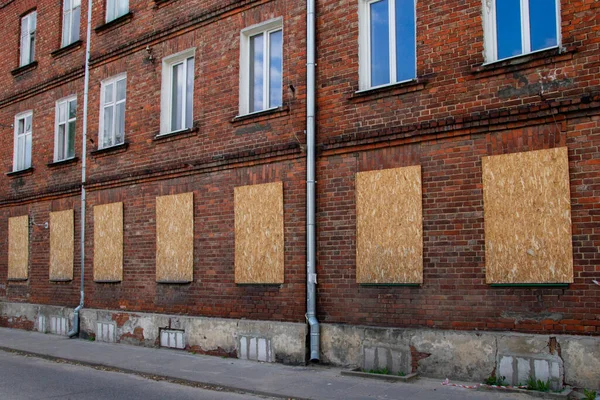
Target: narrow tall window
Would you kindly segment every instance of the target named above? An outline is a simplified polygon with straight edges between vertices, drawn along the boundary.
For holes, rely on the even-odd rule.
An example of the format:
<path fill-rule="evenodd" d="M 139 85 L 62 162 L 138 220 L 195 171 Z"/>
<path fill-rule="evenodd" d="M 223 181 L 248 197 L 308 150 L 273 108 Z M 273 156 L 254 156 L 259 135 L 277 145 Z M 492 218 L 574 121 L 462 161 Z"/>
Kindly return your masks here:
<path fill-rule="evenodd" d="M 32 155 L 32 111 L 28 111 L 17 115 L 15 118 L 14 130 L 15 128 L 14 147 L 13 171 L 19 171 L 27 169 L 31 167 Z"/>
<path fill-rule="evenodd" d="M 111 78 L 102 82 L 101 93 L 101 99 L 99 143 L 99 148 L 105 148 L 118 145 L 124 143 L 125 125 L 126 86 L 126 75 L 119 75 L 119 76 Z"/>
<path fill-rule="evenodd" d="M 106 22 L 109 22 L 122 16 L 129 12 L 129 0 L 107 0 L 106 5 Z"/>
<path fill-rule="evenodd" d="M 416 78 L 416 29 L 415 0 L 360 0 L 360 46 L 361 90 L 410 80 Z"/>
<path fill-rule="evenodd" d="M 24 66 L 32 63 L 35 59 L 35 48 L 36 26 L 37 12 L 34 11 L 24 16 L 21 20 L 20 52 L 20 66 Z"/>
<path fill-rule="evenodd" d="M 60 161 L 72 158 L 75 156 L 75 139 L 76 117 L 77 102 L 75 97 L 70 97 L 70 98 L 59 100 L 56 105 L 56 122 L 55 145 L 55 161 Z"/>
<path fill-rule="evenodd" d="M 278 107 L 282 105 L 282 73 L 283 63 L 282 59 L 283 41 L 282 20 L 278 19 L 259 25 L 242 30 L 240 96 L 240 114 L 246 114 Z"/>
<path fill-rule="evenodd" d="M 486 61 L 491 62 L 559 46 L 560 28 L 560 14 L 557 0 L 484 0 L 485 18 Z"/>
<path fill-rule="evenodd" d="M 169 133 L 192 128 L 193 122 L 193 97 L 194 75 L 194 55 L 195 49 L 190 49 L 167 58 L 163 60 L 163 79 L 161 97 L 161 134 Z"/>
<path fill-rule="evenodd" d="M 79 40 L 80 20 L 81 0 L 64 0 L 63 5 L 63 14 L 62 37 L 62 47 L 64 47 Z"/>

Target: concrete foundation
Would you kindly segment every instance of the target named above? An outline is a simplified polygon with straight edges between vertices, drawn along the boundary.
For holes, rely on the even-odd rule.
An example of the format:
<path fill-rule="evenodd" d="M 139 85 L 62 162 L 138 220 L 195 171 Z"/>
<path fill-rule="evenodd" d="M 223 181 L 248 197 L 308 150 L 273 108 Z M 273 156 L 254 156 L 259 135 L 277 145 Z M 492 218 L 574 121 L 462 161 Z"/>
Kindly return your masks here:
<path fill-rule="evenodd" d="M 554 390 L 559 390 L 565 385 L 600 390 L 600 337 L 522 334 L 509 332 L 478 332 L 385 328 L 328 324 L 321 324 L 321 362 L 349 368 L 374 369 L 386 368 L 393 373 L 418 373 L 422 376 L 479 382 L 491 376 L 504 376 L 507 382 L 513 384 L 525 384 L 530 377 L 549 382 Z M 305 324 L 265 321 L 225 319 L 88 309 L 83 309 L 80 315 L 81 337 L 105 341 L 155 347 L 167 342 L 167 334 L 181 332 L 181 340 L 175 338 L 176 346 L 166 345 L 196 353 L 239 358 L 267 362 L 302 364 L 306 362 L 306 346 L 307 328 Z M 56 331 L 62 334 L 65 328 L 70 328 L 74 309 L 62 307 L 0 302 L 0 325 L 10 327 L 51 333 L 52 322 L 66 317 L 68 325 Z"/>

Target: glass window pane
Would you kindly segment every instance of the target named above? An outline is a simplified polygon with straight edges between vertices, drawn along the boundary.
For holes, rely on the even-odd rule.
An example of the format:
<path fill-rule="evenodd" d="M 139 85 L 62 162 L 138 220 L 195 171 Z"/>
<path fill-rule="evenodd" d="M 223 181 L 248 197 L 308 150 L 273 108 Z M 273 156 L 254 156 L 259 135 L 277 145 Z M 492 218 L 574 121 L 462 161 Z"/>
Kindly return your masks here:
<path fill-rule="evenodd" d="M 126 14 L 128 11 L 128 0 L 116 0 L 118 3 L 118 7 L 117 16 L 121 16 Z"/>
<path fill-rule="evenodd" d="M 522 54 L 521 12 L 520 7 L 520 0 L 496 0 L 497 43 L 498 59 L 501 59 Z"/>
<path fill-rule="evenodd" d="M 186 121 L 185 128 L 191 128 L 193 123 L 193 96 L 194 74 L 194 57 L 188 58 L 187 63 L 186 91 Z"/>
<path fill-rule="evenodd" d="M 21 42 L 20 65 L 23 66 L 29 64 L 30 60 L 29 61 L 30 51 L 30 43 L 28 33 L 26 36 L 22 36 L 21 41 Z"/>
<path fill-rule="evenodd" d="M 71 100 L 69 103 L 69 111 L 68 118 L 71 119 L 76 117 L 76 100 Z"/>
<path fill-rule="evenodd" d="M 80 7 L 81 3 L 81 0 L 73 0 L 73 8 Z"/>
<path fill-rule="evenodd" d="M 59 123 L 65 122 L 66 120 L 66 105 L 68 105 L 64 102 L 59 104 L 59 108 L 58 117 Z"/>
<path fill-rule="evenodd" d="M 76 128 L 75 123 L 75 121 L 71 121 L 68 125 L 68 134 L 66 139 L 67 141 L 67 153 L 66 157 L 70 158 L 75 156 L 74 155 L 75 133 Z"/>
<path fill-rule="evenodd" d="M 104 99 L 104 103 L 106 104 L 114 102 L 113 101 L 113 88 L 114 84 L 112 83 L 105 85 Z"/>
<path fill-rule="evenodd" d="M 32 134 L 31 136 L 30 134 L 25 136 L 25 163 L 24 168 L 29 168 L 31 165 L 32 145 Z"/>
<path fill-rule="evenodd" d="M 58 126 L 57 141 L 57 160 L 61 160 L 65 158 L 64 150 L 65 146 L 65 126 L 66 125 L 62 124 Z"/>
<path fill-rule="evenodd" d="M 414 0 L 396 0 L 396 36 L 397 82 L 416 78 L 416 61 L 415 48 L 416 44 L 415 27 L 415 7 Z"/>
<path fill-rule="evenodd" d="M 31 132 L 32 128 L 31 124 L 32 122 L 32 118 L 29 114 L 29 116 L 25 117 L 25 132 Z"/>
<path fill-rule="evenodd" d="M 35 33 L 31 33 L 30 40 L 30 47 L 29 62 L 32 62 L 34 59 L 35 61 Z"/>
<path fill-rule="evenodd" d="M 24 133 L 25 131 L 25 119 L 23 118 L 24 119 L 19 119 L 18 122 L 17 134 L 20 135 Z"/>
<path fill-rule="evenodd" d="M 17 138 L 16 161 L 16 170 L 19 170 L 24 169 L 25 159 L 25 136 L 21 136 Z"/>
<path fill-rule="evenodd" d="M 75 41 L 79 40 L 80 20 L 80 13 L 81 9 L 78 5 L 78 7 L 73 9 L 72 13 L 71 32 L 71 43 L 75 42 Z"/>
<path fill-rule="evenodd" d="M 388 0 L 384 0 L 370 4 L 370 10 L 369 17 L 371 40 L 370 39 L 371 61 L 371 86 L 377 86 L 390 83 L 389 26 L 389 7 Z"/>
<path fill-rule="evenodd" d="M 250 112 L 259 111 L 264 109 L 263 103 L 264 97 L 263 89 L 264 79 L 264 33 L 250 37 Z"/>
<path fill-rule="evenodd" d="M 269 76 L 270 98 L 269 107 L 276 107 L 282 105 L 282 30 L 270 33 L 270 45 Z"/>
<path fill-rule="evenodd" d="M 107 147 L 113 144 L 112 140 L 113 126 L 113 107 L 106 107 L 104 110 L 103 133 L 103 147 Z"/>
<path fill-rule="evenodd" d="M 120 144 L 124 142 L 125 124 L 125 103 L 121 103 L 116 106 L 116 123 L 115 144 Z"/>
<path fill-rule="evenodd" d="M 115 19 L 115 1 L 118 1 L 116 0 L 107 0 L 106 5 L 107 6 L 106 19 L 108 21 Z"/>
<path fill-rule="evenodd" d="M 534 51 L 556 46 L 558 45 L 557 38 L 556 4 L 555 0 L 529 0 L 531 50 Z"/>
<path fill-rule="evenodd" d="M 172 67 L 172 84 L 171 88 L 172 92 L 171 109 L 171 131 L 174 131 L 182 129 L 183 103 L 184 88 L 183 64 L 177 64 Z"/>
<path fill-rule="evenodd" d="M 37 29 L 36 28 L 37 12 L 35 11 L 30 14 L 30 31 L 33 32 Z"/>
<path fill-rule="evenodd" d="M 62 45 L 63 47 L 69 44 L 70 44 L 70 40 L 71 36 L 70 30 L 71 26 L 70 21 L 71 12 L 69 11 L 70 12 L 65 12 L 63 15 L 63 24 L 62 29 L 63 27 L 62 36 Z"/>
<path fill-rule="evenodd" d="M 64 0 L 64 5 L 63 10 L 66 11 L 71 9 L 71 0 Z"/>
<path fill-rule="evenodd" d="M 116 84 L 117 92 L 117 96 L 116 101 L 122 100 L 125 99 L 126 95 L 126 80 L 124 79 L 120 79 Z"/>

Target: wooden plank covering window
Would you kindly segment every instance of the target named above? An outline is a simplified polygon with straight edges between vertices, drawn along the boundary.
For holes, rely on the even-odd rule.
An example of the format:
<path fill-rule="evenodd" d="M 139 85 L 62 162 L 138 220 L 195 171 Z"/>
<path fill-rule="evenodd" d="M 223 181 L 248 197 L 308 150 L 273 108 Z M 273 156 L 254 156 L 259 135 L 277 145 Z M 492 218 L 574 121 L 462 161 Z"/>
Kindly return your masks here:
<path fill-rule="evenodd" d="M 123 264 L 124 260 L 123 251 L 123 202 L 94 206 L 94 266 L 93 274 L 95 282 L 119 282 L 123 280 Z"/>
<path fill-rule="evenodd" d="M 569 283 L 573 282 L 573 268 L 570 197 L 567 147 L 486 157 L 482 159 L 485 228 L 486 280 L 488 284 L 518 284 Z"/>
<path fill-rule="evenodd" d="M 185 283 L 193 281 L 193 258 L 194 236 L 193 226 L 194 222 L 193 192 L 182 194 L 157 197 L 156 202 L 156 232 L 157 236 L 156 251 L 156 281 L 164 283 Z"/>
<path fill-rule="evenodd" d="M 406 167 L 356 173 L 356 212 L 357 236 L 356 259 L 357 268 L 356 275 L 357 282 L 363 284 L 419 284 L 423 282 L 423 243 L 421 166 Z"/>
<path fill-rule="evenodd" d="M 29 219 L 27 215 L 24 216 L 9 218 L 8 225 L 9 236 L 8 269 L 8 280 L 28 280 L 29 250 Z"/>
<path fill-rule="evenodd" d="M 235 224 L 235 283 L 240 284 L 277 284 L 284 283 L 284 217 L 283 182 L 265 184 L 237 187 L 234 190 Z"/>
<path fill-rule="evenodd" d="M 74 210 L 65 210 L 67 211 L 53 212 L 50 213 L 50 256 L 49 279 L 52 281 L 69 281 L 73 279 L 74 247 Z"/>

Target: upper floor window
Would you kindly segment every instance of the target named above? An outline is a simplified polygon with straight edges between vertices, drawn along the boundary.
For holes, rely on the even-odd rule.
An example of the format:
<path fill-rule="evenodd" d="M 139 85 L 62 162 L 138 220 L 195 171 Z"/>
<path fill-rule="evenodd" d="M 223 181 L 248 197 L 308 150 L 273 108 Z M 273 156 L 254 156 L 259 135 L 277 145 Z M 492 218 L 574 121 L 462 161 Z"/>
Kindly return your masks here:
<path fill-rule="evenodd" d="M 559 46 L 560 26 L 560 12 L 557 0 L 484 0 L 485 45 L 486 61 L 491 62 Z"/>
<path fill-rule="evenodd" d="M 161 126 L 160 133 L 164 134 L 192 128 L 193 120 L 194 60 L 195 49 L 193 48 L 163 59 L 162 87 L 161 92 Z"/>
<path fill-rule="evenodd" d="M 118 18 L 128 13 L 129 11 L 129 0 L 106 0 L 106 22 L 109 22 Z"/>
<path fill-rule="evenodd" d="M 63 14 L 62 37 L 62 47 L 64 47 L 79 40 L 80 20 L 81 0 L 64 0 L 63 5 Z"/>
<path fill-rule="evenodd" d="M 242 31 L 241 38 L 241 62 L 240 69 L 241 73 L 240 84 L 240 115 L 246 114 L 278 107 L 282 105 L 282 49 L 283 44 L 282 19 L 277 19 L 256 26 L 250 27 Z"/>
<path fill-rule="evenodd" d="M 416 11 L 415 0 L 360 0 L 359 16 L 360 20 L 359 35 L 360 63 L 360 90 L 416 79 Z"/>
<path fill-rule="evenodd" d="M 101 104 L 99 126 L 99 148 L 105 148 L 118 145 L 124 143 L 125 125 L 126 86 L 126 73 L 118 76 L 110 78 L 102 82 L 101 87 Z"/>
<path fill-rule="evenodd" d="M 14 133 L 14 146 L 13 171 L 21 171 L 30 168 L 32 163 L 32 111 L 26 111 L 15 116 Z"/>
<path fill-rule="evenodd" d="M 35 46 L 36 26 L 37 12 L 34 11 L 21 18 L 20 54 L 20 66 L 24 66 L 29 64 L 35 60 Z"/>
<path fill-rule="evenodd" d="M 56 104 L 56 116 L 55 139 L 54 161 L 59 161 L 66 160 L 75 157 L 75 138 L 76 116 L 77 104 L 76 97 L 74 96 L 60 100 Z"/>

